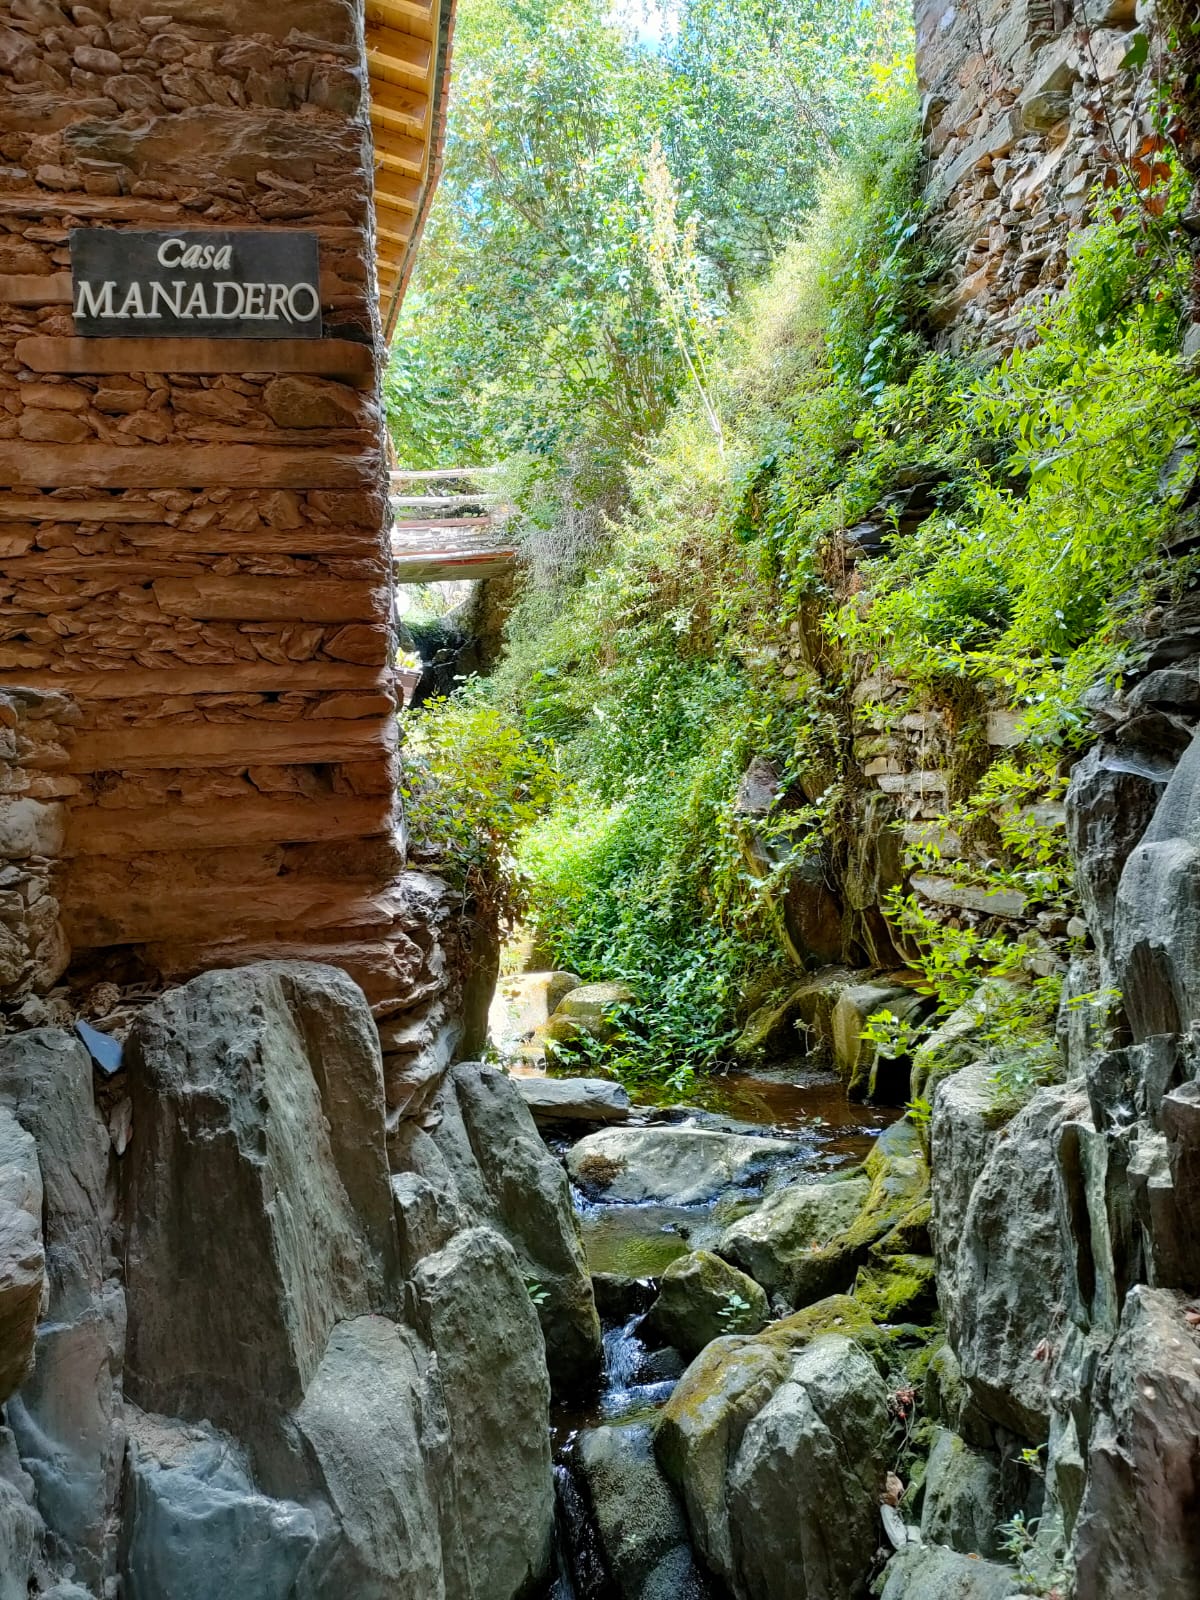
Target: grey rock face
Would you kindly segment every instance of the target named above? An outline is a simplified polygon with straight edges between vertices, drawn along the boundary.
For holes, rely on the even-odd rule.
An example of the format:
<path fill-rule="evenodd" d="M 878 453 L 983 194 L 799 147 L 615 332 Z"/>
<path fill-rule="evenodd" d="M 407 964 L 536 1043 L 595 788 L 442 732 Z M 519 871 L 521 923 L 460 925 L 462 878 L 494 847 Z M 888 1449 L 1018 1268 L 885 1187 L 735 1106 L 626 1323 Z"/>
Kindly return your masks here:
<path fill-rule="evenodd" d="M 1050 1355 L 1066 1311 L 1068 1281 L 1063 1236 L 1059 1221 L 1056 1157 L 1061 1127 L 1087 1113 L 1086 1095 L 1067 1086 L 1041 1090 L 994 1143 L 968 1201 L 953 1267 L 954 1294 L 943 1301 L 949 1336 L 974 1399 L 986 1415 L 1026 1439 L 1044 1441 L 1049 1426 Z M 942 1251 L 950 1248 L 939 1224 Z"/>
<path fill-rule="evenodd" d="M 1125 863 L 1149 826 L 1166 784 L 1167 774 L 1160 765 L 1151 764 L 1133 754 L 1108 754 L 1099 746 L 1086 754 L 1074 767 L 1066 798 L 1067 830 L 1082 908 L 1102 959 L 1110 956 L 1117 888 Z"/>
<path fill-rule="evenodd" d="M 729 1226 L 721 1236 L 717 1249 L 772 1294 L 781 1294 L 792 1304 L 800 1303 L 809 1290 L 814 1249 L 826 1246 L 851 1226 L 866 1201 L 871 1185 L 867 1177 L 852 1177 L 819 1183 L 793 1184 L 767 1197 L 761 1205 Z"/>
<path fill-rule="evenodd" d="M 459 1201 L 477 1220 L 490 1222 L 514 1247 L 523 1275 L 537 1282 L 546 1297 L 538 1307 L 552 1382 L 562 1390 L 585 1386 L 600 1369 L 601 1333 L 577 1219 L 564 1169 L 545 1146 L 513 1080 L 492 1068 L 469 1063 L 454 1067 L 436 1104 L 441 1120 L 430 1139 L 413 1137 L 407 1155 L 415 1168 L 453 1190 Z"/>
<path fill-rule="evenodd" d="M 1092 1600 L 1122 1600 L 1135 1594 L 1182 1598 L 1200 1592 L 1200 1545 L 1195 1516 L 1200 1477 L 1197 1441 L 1200 1436 L 1200 1341 L 1184 1315 L 1188 1302 L 1183 1295 L 1136 1286 L 1126 1298 L 1120 1332 L 1100 1378 L 1096 1419 L 1089 1451 L 1087 1488 L 1073 1538 L 1078 1594 Z"/>
<path fill-rule="evenodd" d="M 975 1560 L 940 1545 L 908 1545 L 888 1563 L 881 1600 L 1016 1600 L 1021 1593 L 1015 1570 L 991 1562 Z"/>
<path fill-rule="evenodd" d="M 696 1251 L 671 1263 L 662 1276 L 659 1295 L 648 1315 L 647 1325 L 656 1336 L 690 1359 L 715 1338 L 729 1334 L 756 1333 L 767 1323 L 769 1312 L 767 1297 L 760 1285 L 710 1251 Z"/>
<path fill-rule="evenodd" d="M 8 1111 L 0 1107 L 0 1403 L 22 1384 L 32 1365 L 36 1330 L 45 1285 L 44 1258 L 41 1233 L 42 1183 L 35 1142 Z"/>
<path fill-rule="evenodd" d="M 707 1582 L 694 1563 L 682 1512 L 654 1457 L 649 1425 L 591 1428 L 580 1435 L 574 1450 L 575 1462 L 591 1505 L 605 1559 L 621 1600 L 700 1600 L 709 1592 Z"/>
<path fill-rule="evenodd" d="M 35 1491 L 32 1480 L 21 1470 L 13 1437 L 8 1429 L 0 1428 L 0 1600 L 27 1600 L 44 1532 L 43 1523 L 34 1506 Z"/>
<path fill-rule="evenodd" d="M 540 1328 L 513 1250 L 493 1229 L 479 1227 L 457 1235 L 442 1251 L 422 1261 L 412 1281 L 416 1323 L 436 1356 L 445 1402 L 453 1470 L 453 1524 L 462 1538 L 465 1578 L 461 1594 L 496 1600 L 523 1594 L 547 1568 L 553 1512 L 553 1485 L 548 1426 L 550 1392 Z M 448 1580 L 448 1594 L 455 1600 L 459 1592 Z"/>
<path fill-rule="evenodd" d="M 851 1600 L 864 1593 L 878 1538 L 879 1499 L 882 1480 L 878 1446 L 888 1427 L 887 1390 L 872 1361 L 849 1340 L 826 1336 L 798 1354 L 786 1381 L 747 1427 L 728 1478 L 734 1562 L 734 1591 L 739 1600 L 810 1600 L 835 1595 Z"/>
<path fill-rule="evenodd" d="M 930 1149 L 932 1213 L 931 1233 L 938 1269 L 939 1300 L 947 1317 L 955 1315 L 962 1293 L 957 1273 L 958 1254 L 972 1192 L 998 1134 L 989 1115 L 992 1098 L 990 1080 L 994 1069 L 986 1062 L 976 1061 L 940 1081 L 935 1089 L 930 1127 Z"/>
<path fill-rule="evenodd" d="M 927 1003 L 912 988 L 884 982 L 856 984 L 843 990 L 834 1009 L 832 1019 L 833 1046 L 835 1066 L 847 1085 L 847 1091 L 851 1098 L 862 1098 L 870 1091 L 876 1060 L 875 1048 L 862 1037 L 868 1018 L 877 1011 L 886 1011 L 899 1020 L 914 1019 Z"/>
<path fill-rule="evenodd" d="M 947 1429 L 937 1429 L 927 1467 L 921 1521 L 921 1537 L 927 1543 L 944 1545 L 958 1552 L 986 1557 L 997 1553 L 997 1530 L 1001 1517 L 999 1469 L 992 1458 L 970 1448 L 962 1439 Z"/>
<path fill-rule="evenodd" d="M 380 1306 L 395 1262 L 393 1206 L 385 1155 L 383 1086 L 378 1046 L 361 993 L 346 976 L 327 967 L 265 964 L 204 976 L 156 1001 L 139 1017 L 127 1045 L 137 1134 L 127 1158 L 128 1292 L 131 1306 L 127 1376 L 130 1395 L 146 1409 L 191 1420 L 208 1419 L 250 1444 L 257 1466 L 278 1447 L 281 1418 L 305 1395 L 335 1323 Z M 237 1219 L 236 1229 L 219 1226 L 217 1213 Z"/>
<path fill-rule="evenodd" d="M 799 1146 L 787 1141 L 683 1127 L 654 1127 L 638 1129 L 607 1129 L 580 1140 L 568 1154 L 568 1169 L 573 1179 L 588 1192 L 603 1195 L 606 1199 L 630 1202 L 653 1201 L 678 1205 L 700 1204 L 716 1198 L 720 1193 L 762 1180 L 773 1165 L 798 1153 Z"/>
<path fill-rule="evenodd" d="M 368 1316 L 338 1325 L 296 1417 L 339 1527 L 298 1588 L 303 1600 L 352 1595 L 368 1600 L 443 1600 L 447 1593 L 441 1531 L 449 1523 L 450 1503 L 440 1503 L 428 1469 L 430 1461 L 445 1466 L 449 1447 L 440 1388 L 429 1376 L 420 1343 L 410 1331 L 382 1317 Z"/>
<path fill-rule="evenodd" d="M 50 1028 L 14 1035 L 0 1043 L 0 1100 L 36 1141 L 44 1191 L 47 1306 L 38 1334 L 33 1373 L 7 1405 L 8 1417 L 53 1545 L 88 1582 L 98 1582 L 110 1565 L 115 1537 L 114 1514 L 124 1443 L 120 1390 L 125 1328 L 125 1302 L 107 1240 L 113 1212 L 108 1188 L 109 1138 L 94 1103 L 91 1061 L 84 1046 L 71 1034 Z"/>
<path fill-rule="evenodd" d="M 1184 754 L 1168 784 L 1140 844 L 1130 854 L 1120 878 L 1113 923 L 1112 966 L 1136 1040 L 1185 1031 L 1193 1018 L 1200 1017 L 1200 965 L 1194 955 L 1200 944 L 1200 736 Z"/>
<path fill-rule="evenodd" d="M 191 1426 L 139 1413 L 130 1415 L 125 1487 L 129 1536 L 122 1564 L 129 1600 L 206 1600 L 214 1594 L 252 1594 L 256 1600 L 292 1600 L 296 1578 L 318 1540 L 313 1511 L 299 1505 L 269 1499 L 256 1492 L 238 1448 L 206 1425 Z"/>

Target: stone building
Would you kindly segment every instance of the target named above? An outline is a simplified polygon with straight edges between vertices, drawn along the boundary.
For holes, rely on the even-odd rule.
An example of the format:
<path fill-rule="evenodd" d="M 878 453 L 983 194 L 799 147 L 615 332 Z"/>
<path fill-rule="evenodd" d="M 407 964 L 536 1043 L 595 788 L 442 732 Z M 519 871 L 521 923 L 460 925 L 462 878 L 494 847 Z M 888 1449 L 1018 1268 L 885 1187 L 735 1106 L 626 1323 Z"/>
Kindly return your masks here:
<path fill-rule="evenodd" d="M 442 1060 L 452 1046 L 439 1008 L 454 975 L 438 948 L 444 889 L 406 870 L 396 811 L 392 607 L 380 366 L 437 175 L 449 73 L 452 0 L 354 0 L 153 0 L 6 0 L 0 25 L 0 761 L 0 997 L 12 1004 L 52 988 L 66 970 L 129 982 L 151 973 L 171 978 L 267 955 L 335 961 L 363 986 L 385 1031 L 393 1106 L 408 1100 L 407 1075 L 427 1046 Z M 174 290 L 254 271 L 181 266 L 188 244 L 230 237 L 298 263 L 310 239 L 318 252 L 320 331 L 243 322 L 193 331 Z M 82 303 L 72 283 L 72 254 L 107 245 L 119 261 L 147 234 L 167 241 L 160 298 L 125 309 L 124 285 L 100 330 L 85 315 L 105 306 L 102 281 Z"/>

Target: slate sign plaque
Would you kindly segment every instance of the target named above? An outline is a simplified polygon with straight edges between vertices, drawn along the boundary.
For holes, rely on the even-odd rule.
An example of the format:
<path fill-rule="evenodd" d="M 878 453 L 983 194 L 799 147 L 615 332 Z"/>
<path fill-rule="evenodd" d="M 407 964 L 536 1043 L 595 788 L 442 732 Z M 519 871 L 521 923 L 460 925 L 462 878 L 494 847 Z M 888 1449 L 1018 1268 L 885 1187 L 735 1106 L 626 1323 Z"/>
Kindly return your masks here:
<path fill-rule="evenodd" d="M 76 334 L 89 337 L 172 336 L 245 339 L 320 338 L 322 331 L 317 235 L 290 231 L 127 231 L 89 227 L 70 231 L 73 306 Z"/>

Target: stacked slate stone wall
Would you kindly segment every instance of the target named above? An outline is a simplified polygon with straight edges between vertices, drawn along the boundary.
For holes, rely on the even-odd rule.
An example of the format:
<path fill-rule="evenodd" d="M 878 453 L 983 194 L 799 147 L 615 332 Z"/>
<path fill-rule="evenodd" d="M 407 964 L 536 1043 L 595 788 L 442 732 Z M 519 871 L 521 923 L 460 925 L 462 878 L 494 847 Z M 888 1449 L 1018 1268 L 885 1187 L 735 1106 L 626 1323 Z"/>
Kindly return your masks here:
<path fill-rule="evenodd" d="M 333 960 L 352 973 L 396 1037 L 389 1078 L 400 1081 L 435 1032 L 444 1058 L 451 1041 L 412 1004 L 445 1005 L 453 980 L 433 926 L 445 918 L 444 894 L 433 880 L 406 875 L 395 819 L 395 702 L 372 209 L 373 164 L 362 8 L 348 0 L 297 0 L 293 3 L 10 0 L 0 20 L 0 685 L 69 697 L 76 716 L 63 752 L 30 755 L 28 766 L 66 807 L 60 880 L 63 925 L 79 965 L 122 951 L 169 977 L 267 954 Z M 317 233 L 325 337 L 313 341 L 74 338 L 68 240 L 74 227 L 125 229 L 268 228 Z"/>

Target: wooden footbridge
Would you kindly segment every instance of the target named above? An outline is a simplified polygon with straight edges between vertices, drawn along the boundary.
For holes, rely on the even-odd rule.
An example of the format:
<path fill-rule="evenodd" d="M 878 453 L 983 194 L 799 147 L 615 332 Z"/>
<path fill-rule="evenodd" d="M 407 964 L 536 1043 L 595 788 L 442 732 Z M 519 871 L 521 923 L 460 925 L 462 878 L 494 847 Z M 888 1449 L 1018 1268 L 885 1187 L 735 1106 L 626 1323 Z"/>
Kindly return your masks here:
<path fill-rule="evenodd" d="M 506 531 L 513 508 L 501 503 L 499 493 L 484 486 L 494 469 L 456 468 L 427 471 L 399 471 L 391 473 L 392 547 L 397 584 L 420 584 L 491 579 L 509 572 L 516 566 L 517 548 Z"/>

